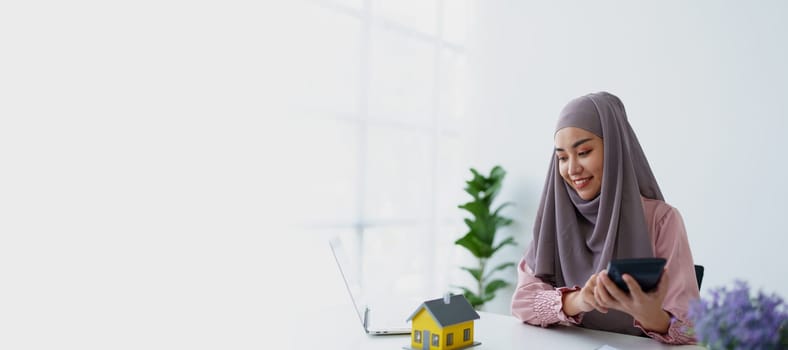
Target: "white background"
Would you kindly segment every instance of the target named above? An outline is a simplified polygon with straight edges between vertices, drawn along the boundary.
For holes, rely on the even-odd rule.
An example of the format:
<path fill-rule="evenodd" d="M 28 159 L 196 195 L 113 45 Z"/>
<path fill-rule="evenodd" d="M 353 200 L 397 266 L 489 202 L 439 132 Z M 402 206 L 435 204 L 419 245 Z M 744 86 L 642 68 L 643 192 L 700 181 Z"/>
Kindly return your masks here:
<path fill-rule="evenodd" d="M 786 247 L 782 178 L 788 170 L 782 150 L 788 110 L 787 6 L 781 2 L 562 2 L 545 5 L 512 1 L 477 2 L 467 23 L 467 75 L 439 80 L 467 86 L 444 110 L 461 110 L 462 118 L 441 115 L 430 107 L 417 73 L 388 74 L 385 65 L 366 79 L 349 67 L 366 64 L 353 53 L 361 45 L 322 34 L 329 25 L 345 37 L 361 33 L 322 13 L 314 2 L 137 2 L 125 5 L 80 1 L 0 5 L 0 348 L 95 348 L 250 347 L 250 334 L 259 344 L 283 316 L 294 323 L 292 296 L 320 298 L 320 277 L 292 273 L 313 262 L 289 259 L 304 241 L 322 241 L 328 231 L 294 233 L 306 217 L 326 228 L 366 213 L 373 217 L 424 220 L 436 231 L 403 230 L 432 241 L 436 248 L 435 270 L 455 274 L 462 256 L 438 248 L 462 235 L 456 224 L 440 221 L 465 196 L 459 189 L 469 166 L 485 170 L 498 163 L 509 171 L 501 198 L 518 204 L 508 212 L 518 223 L 503 233 L 515 235 L 521 246 L 507 249 L 498 260 L 519 260 L 527 244 L 551 149 L 554 118 L 569 99 L 604 89 L 621 97 L 668 202 L 678 208 L 684 217 L 696 262 L 707 266 L 704 290 L 742 278 L 766 290 L 788 295 L 782 253 Z M 417 154 L 426 142 L 433 152 L 411 163 L 368 168 L 384 182 L 362 196 L 371 204 L 362 208 L 333 198 L 360 197 L 356 178 L 329 171 L 360 166 L 354 160 L 360 151 L 392 156 L 391 142 Z M 393 122 L 406 125 L 402 134 L 381 133 L 362 148 L 342 142 L 358 134 L 353 121 L 360 80 L 389 82 L 388 89 L 367 92 L 371 135 Z M 418 46 L 381 35 L 390 45 L 371 44 L 370 58 L 401 55 L 405 61 L 426 57 Z M 413 131 L 414 116 L 427 113 L 451 132 L 435 128 L 427 142 Z M 419 30 L 430 31 L 427 19 L 381 5 L 377 9 Z M 433 168 L 432 180 L 397 190 L 396 178 L 418 176 L 412 164 Z M 508 295 L 503 293 L 487 310 L 508 313 Z M 422 207 L 386 205 L 386 197 L 398 195 Z M 421 203 L 417 194 L 437 188 L 450 193 Z M 359 9 L 363 1 L 337 1 L 328 6 Z M 333 113 L 332 123 L 310 115 Z M 444 139 L 450 151 L 434 145 Z"/>

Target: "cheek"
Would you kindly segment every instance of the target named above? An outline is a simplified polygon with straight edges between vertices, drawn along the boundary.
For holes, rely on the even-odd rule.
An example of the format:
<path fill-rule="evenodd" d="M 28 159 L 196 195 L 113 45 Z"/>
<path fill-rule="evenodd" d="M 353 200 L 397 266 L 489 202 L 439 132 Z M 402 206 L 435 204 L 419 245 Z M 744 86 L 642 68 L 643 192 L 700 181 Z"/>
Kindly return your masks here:
<path fill-rule="evenodd" d="M 561 177 L 566 178 L 568 172 L 567 168 L 568 169 L 567 165 L 564 163 L 559 163 L 558 169 Z"/>
<path fill-rule="evenodd" d="M 594 160 L 592 169 L 594 169 L 594 173 L 600 177 L 600 179 L 603 173 L 604 166 L 602 157 L 599 157 L 595 159 Z"/>

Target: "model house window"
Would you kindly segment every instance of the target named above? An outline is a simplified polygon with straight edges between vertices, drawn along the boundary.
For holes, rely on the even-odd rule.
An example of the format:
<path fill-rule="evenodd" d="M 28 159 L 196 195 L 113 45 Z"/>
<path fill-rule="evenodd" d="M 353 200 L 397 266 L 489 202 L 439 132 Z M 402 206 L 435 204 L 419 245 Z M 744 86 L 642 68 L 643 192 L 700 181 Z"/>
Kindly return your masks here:
<path fill-rule="evenodd" d="M 432 339 L 432 345 L 435 346 L 439 346 L 439 335 L 437 334 L 433 334 Z"/>
<path fill-rule="evenodd" d="M 469 341 L 471 339 L 470 328 L 465 328 L 463 334 L 463 341 Z"/>
<path fill-rule="evenodd" d="M 421 343 L 421 331 L 417 330 L 415 330 L 414 333 L 414 341 L 417 343 Z"/>
<path fill-rule="evenodd" d="M 453 333 L 448 333 L 446 339 L 446 345 L 449 346 L 453 345 Z"/>

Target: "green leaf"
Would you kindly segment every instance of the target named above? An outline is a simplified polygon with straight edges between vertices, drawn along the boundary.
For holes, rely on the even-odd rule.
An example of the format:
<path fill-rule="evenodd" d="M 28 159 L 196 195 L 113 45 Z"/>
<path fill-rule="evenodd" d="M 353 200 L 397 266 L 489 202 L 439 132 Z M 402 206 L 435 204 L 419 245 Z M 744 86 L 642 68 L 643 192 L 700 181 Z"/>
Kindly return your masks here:
<path fill-rule="evenodd" d="M 481 305 L 485 302 L 482 298 L 467 288 L 463 287 L 459 287 L 463 290 L 463 294 L 472 306 L 472 307 L 476 308 Z"/>
<path fill-rule="evenodd" d="M 476 225 L 475 221 L 471 220 L 472 219 L 465 218 L 464 221 L 469 230 L 472 231 L 474 230 L 474 226 Z"/>
<path fill-rule="evenodd" d="M 474 202 L 469 202 L 459 206 L 459 207 L 468 211 L 474 216 L 474 220 L 465 219 L 465 223 L 477 238 L 489 245 L 492 245 L 495 233 L 495 222 L 489 214 L 489 206 L 481 201 L 476 201 Z"/>
<path fill-rule="evenodd" d="M 479 194 L 484 191 L 481 188 L 471 181 L 466 181 L 467 186 L 464 188 L 465 192 L 471 195 L 474 199 L 475 200 L 479 200 Z"/>
<path fill-rule="evenodd" d="M 496 217 L 494 220 L 494 226 L 496 229 L 502 227 L 508 226 L 508 225 L 512 224 L 513 220 L 503 217 Z"/>
<path fill-rule="evenodd" d="M 487 295 L 494 294 L 498 289 L 503 288 L 509 285 L 509 283 L 505 281 L 500 279 L 496 279 L 496 280 L 491 281 L 485 288 L 484 294 Z"/>
<path fill-rule="evenodd" d="M 509 267 L 514 267 L 516 263 L 512 262 L 507 262 L 498 265 L 489 271 L 490 274 L 497 271 L 503 270 Z"/>
<path fill-rule="evenodd" d="M 502 181 L 506 174 L 506 172 L 501 166 L 495 165 L 491 170 L 490 174 L 490 178 L 495 180 L 496 181 Z"/>
<path fill-rule="evenodd" d="M 480 269 L 464 267 L 461 267 L 461 269 L 462 269 L 469 272 L 477 281 L 481 281 L 482 277 L 482 273 L 483 273 Z"/>
<path fill-rule="evenodd" d="M 468 232 L 475 237 L 486 247 L 492 248 L 493 241 L 494 237 L 494 226 L 488 226 L 488 221 L 478 220 L 474 221 L 466 218 L 464 220 L 470 231 Z"/>
<path fill-rule="evenodd" d="M 483 203 L 476 201 L 468 202 L 464 204 L 458 206 L 459 208 L 464 209 L 469 212 L 478 220 L 482 220 L 490 217 L 489 212 L 489 208 Z"/>
<path fill-rule="evenodd" d="M 476 171 L 475 169 L 471 168 L 470 170 L 473 175 L 473 179 L 466 181 L 467 187 L 466 186 L 465 191 L 475 198 L 477 201 L 483 193 L 487 187 L 485 183 L 485 178 Z"/>
<path fill-rule="evenodd" d="M 484 191 L 484 198 L 488 199 L 488 202 L 492 202 L 492 201 L 497 195 L 500 190 L 501 186 L 501 183 L 493 183 L 491 186 Z"/>
<path fill-rule="evenodd" d="M 508 263 L 503 263 L 493 268 L 488 272 L 486 276 L 484 276 L 482 281 L 484 282 L 491 278 L 494 273 L 498 271 L 503 270 L 509 267 L 514 267 L 516 263 L 510 262 L 506 262 Z"/>
<path fill-rule="evenodd" d="M 490 173 L 489 180 L 490 186 L 486 189 L 484 193 L 485 197 L 492 199 L 496 196 L 500 189 L 502 185 L 503 178 L 505 177 L 506 173 L 500 166 L 495 166 Z"/>
<path fill-rule="evenodd" d="M 472 168 L 470 170 L 474 176 L 474 178 L 482 178 L 483 176 L 479 173 L 478 172 L 476 169 Z"/>
<path fill-rule="evenodd" d="M 495 294 L 486 294 L 482 299 L 484 303 L 490 301 L 495 298 Z"/>
<path fill-rule="evenodd" d="M 475 257 L 480 258 L 489 258 L 493 251 L 491 247 L 478 239 L 473 233 L 470 232 L 463 237 L 454 242 L 464 247 L 470 251 Z"/>
<path fill-rule="evenodd" d="M 515 242 L 513 237 L 509 237 L 507 238 L 492 249 L 492 254 L 493 254 L 506 245 L 516 245 L 516 242 Z"/>
<path fill-rule="evenodd" d="M 502 204 L 498 207 L 498 208 L 494 210 L 493 214 L 491 216 L 496 217 L 494 216 L 499 216 L 499 212 L 504 208 L 511 205 L 515 205 L 514 204 L 513 202 L 506 202 Z"/>
<path fill-rule="evenodd" d="M 486 262 L 497 250 L 508 244 L 516 244 L 513 238 L 508 238 L 494 246 L 497 229 L 513 224 L 513 220 L 500 214 L 504 208 L 511 206 L 511 202 L 505 202 L 492 211 L 492 205 L 501 188 L 507 172 L 501 167 L 497 165 L 491 169 L 488 178 L 481 174 L 475 168 L 469 168 L 473 177 L 466 181 L 465 192 L 472 196 L 473 200 L 457 206 L 467 212 L 473 217 L 463 219 L 468 228 L 468 232 L 454 243 L 465 248 L 479 260 L 479 266 L 485 266 Z M 495 291 L 506 286 L 506 282 L 502 280 L 495 280 L 486 286 L 482 286 L 477 294 L 466 288 L 462 287 L 464 294 L 471 304 L 476 308 L 495 297 Z M 492 273 L 514 266 L 514 263 L 502 263 L 497 266 L 485 276 L 484 268 L 460 267 L 469 273 L 478 281 L 483 282 L 488 279 L 492 279 Z"/>

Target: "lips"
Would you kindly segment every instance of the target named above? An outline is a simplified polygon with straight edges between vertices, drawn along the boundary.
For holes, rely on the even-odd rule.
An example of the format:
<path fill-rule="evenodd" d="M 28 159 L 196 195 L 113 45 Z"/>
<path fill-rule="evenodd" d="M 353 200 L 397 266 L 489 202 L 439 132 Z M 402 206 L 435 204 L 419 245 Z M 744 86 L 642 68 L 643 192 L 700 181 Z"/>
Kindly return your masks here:
<path fill-rule="evenodd" d="M 589 184 L 592 177 L 584 177 L 586 178 L 573 179 L 572 182 L 575 188 L 579 190 L 585 187 Z"/>

